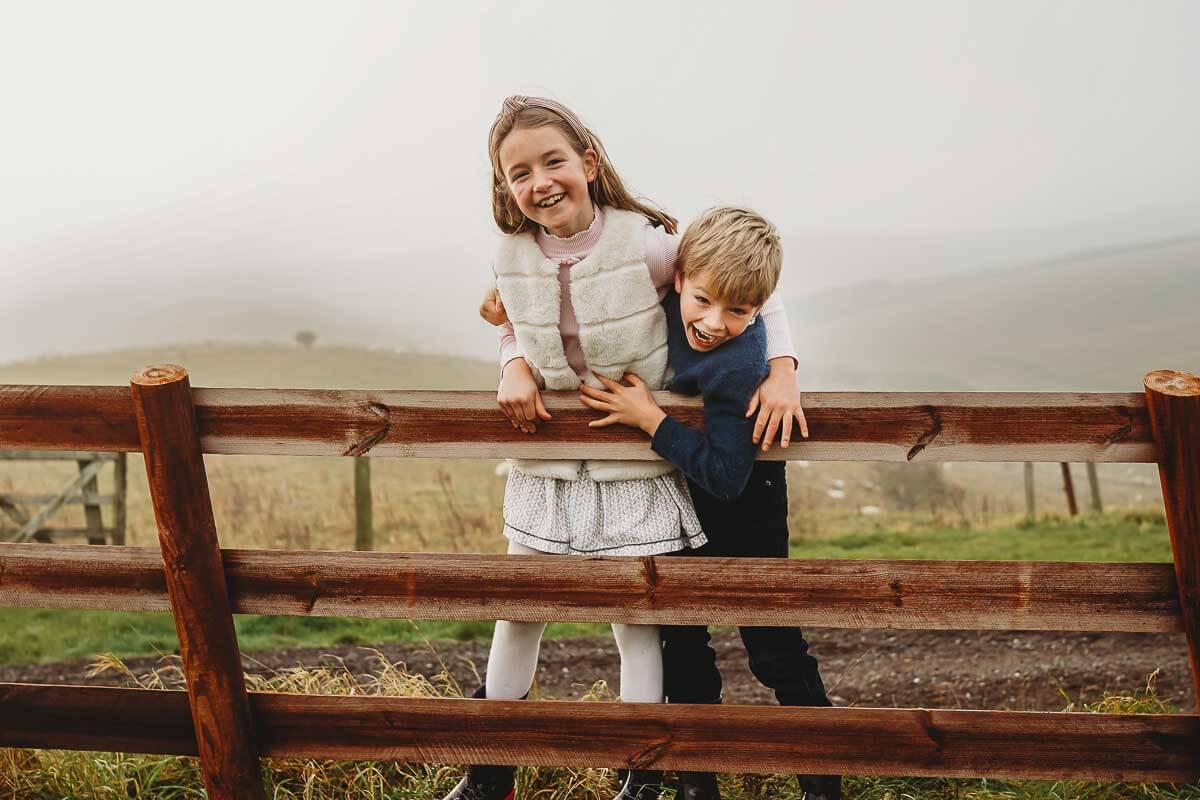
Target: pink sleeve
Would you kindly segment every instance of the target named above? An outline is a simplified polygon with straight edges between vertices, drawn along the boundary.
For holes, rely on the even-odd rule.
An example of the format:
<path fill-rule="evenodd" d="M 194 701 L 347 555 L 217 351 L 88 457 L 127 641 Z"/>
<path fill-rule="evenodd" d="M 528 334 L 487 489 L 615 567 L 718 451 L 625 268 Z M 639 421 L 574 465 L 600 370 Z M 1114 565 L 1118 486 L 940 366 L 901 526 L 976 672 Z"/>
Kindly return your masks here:
<path fill-rule="evenodd" d="M 523 354 L 518 346 L 514 329 L 511 323 L 506 323 L 498 327 L 498 336 L 500 359 L 500 364 L 502 372 L 507 363 L 513 359 L 523 357 Z"/>
<path fill-rule="evenodd" d="M 777 294 L 772 294 L 764 304 L 758 318 L 765 327 L 766 343 L 766 356 L 768 360 L 781 357 L 791 357 L 798 367 L 798 362 L 791 336 L 790 327 L 785 309 Z"/>
<path fill-rule="evenodd" d="M 523 354 L 518 346 L 512 322 L 507 322 L 497 328 L 501 375 L 507 363 L 515 358 L 523 357 Z M 495 274 L 494 263 L 492 269 L 493 277 Z M 496 285 L 493 280 L 492 287 Z"/>
<path fill-rule="evenodd" d="M 646 261 L 653 283 L 658 290 L 661 299 L 673 282 L 679 243 L 679 236 L 667 233 L 662 227 L 647 226 L 645 234 L 645 253 Z"/>

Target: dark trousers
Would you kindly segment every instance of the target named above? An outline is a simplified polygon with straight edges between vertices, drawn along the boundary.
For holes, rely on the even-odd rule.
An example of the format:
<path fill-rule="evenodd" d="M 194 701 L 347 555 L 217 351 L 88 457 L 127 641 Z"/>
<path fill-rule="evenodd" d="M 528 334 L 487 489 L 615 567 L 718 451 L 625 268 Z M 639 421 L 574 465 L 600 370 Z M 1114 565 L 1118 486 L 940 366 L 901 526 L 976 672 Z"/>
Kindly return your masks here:
<path fill-rule="evenodd" d="M 787 496 L 785 462 L 757 461 L 744 493 L 734 501 L 719 501 L 693 483 L 689 484 L 700 522 L 709 540 L 704 546 L 680 554 L 695 557 L 788 557 Z M 808 654 L 808 645 L 799 628 L 744 626 L 738 629 L 748 654 L 750 670 L 761 683 L 774 691 L 781 706 L 831 706 L 821 679 L 816 658 Z M 720 703 L 722 684 L 707 626 L 663 626 L 664 688 L 668 703 Z"/>

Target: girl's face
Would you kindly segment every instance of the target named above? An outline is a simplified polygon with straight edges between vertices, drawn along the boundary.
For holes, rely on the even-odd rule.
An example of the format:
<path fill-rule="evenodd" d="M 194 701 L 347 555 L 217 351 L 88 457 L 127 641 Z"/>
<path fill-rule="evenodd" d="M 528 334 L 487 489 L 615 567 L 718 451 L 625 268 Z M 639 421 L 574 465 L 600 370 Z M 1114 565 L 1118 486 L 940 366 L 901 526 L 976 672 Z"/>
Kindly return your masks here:
<path fill-rule="evenodd" d="M 594 213 L 587 185 L 597 176 L 597 154 L 590 148 L 581 155 L 575 152 L 561 132 L 551 125 L 533 128 L 520 128 L 512 130 L 501 144 L 498 152 L 501 169 L 508 188 L 522 214 L 557 237 L 568 237 L 588 228 L 593 221 Z"/>

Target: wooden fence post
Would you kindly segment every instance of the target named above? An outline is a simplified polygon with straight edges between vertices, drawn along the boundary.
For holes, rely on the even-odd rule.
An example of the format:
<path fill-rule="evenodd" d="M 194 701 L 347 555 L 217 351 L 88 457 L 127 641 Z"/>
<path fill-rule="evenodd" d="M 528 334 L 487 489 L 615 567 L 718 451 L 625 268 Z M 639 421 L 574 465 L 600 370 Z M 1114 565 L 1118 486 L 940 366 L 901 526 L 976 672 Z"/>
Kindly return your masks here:
<path fill-rule="evenodd" d="M 153 366 L 136 373 L 131 380 L 133 403 L 157 525 L 167 586 L 178 635 L 198 751 L 210 800 L 265 800 L 251 716 L 201 449 L 190 384 L 185 369 L 175 366 Z"/>
<path fill-rule="evenodd" d="M 1087 462 L 1086 466 L 1091 498 L 1092 512 L 1099 514 L 1103 513 L 1103 508 L 1098 477 L 1097 465 L 1093 462 Z"/>
<path fill-rule="evenodd" d="M 126 452 L 119 452 L 114 463 L 113 490 L 113 498 L 112 503 L 113 515 L 112 526 L 113 524 L 112 544 L 122 546 L 126 545 L 127 457 Z"/>
<path fill-rule="evenodd" d="M 1069 515 L 1074 518 L 1078 513 L 1078 509 L 1069 462 L 1061 462 L 1061 469 L 1063 481 L 1063 485 L 1067 503 Z"/>
<path fill-rule="evenodd" d="M 1150 420 L 1158 452 L 1158 462 L 1178 589 L 1182 626 L 1186 635 L 1194 688 L 1200 698 L 1200 377 L 1170 370 L 1160 370 L 1146 374 L 1144 384 Z"/>
<path fill-rule="evenodd" d="M 89 501 L 88 495 L 99 495 L 98 478 L 94 475 L 83 483 L 80 490 L 83 502 L 83 507 L 87 531 L 87 543 L 94 545 L 104 545 L 106 541 L 103 531 L 102 514 L 101 508 L 98 502 Z M 88 460 L 77 460 L 78 468 L 82 473 L 92 461 Z"/>
<path fill-rule="evenodd" d="M 362 551 L 368 551 L 373 549 L 373 511 L 371 491 L 370 464 L 369 457 L 354 457 L 355 520 L 355 550 Z"/>
<path fill-rule="evenodd" d="M 1034 471 L 1034 462 L 1024 462 L 1024 482 L 1026 513 L 1026 517 L 1029 521 L 1033 521 L 1036 517 L 1036 505 Z"/>

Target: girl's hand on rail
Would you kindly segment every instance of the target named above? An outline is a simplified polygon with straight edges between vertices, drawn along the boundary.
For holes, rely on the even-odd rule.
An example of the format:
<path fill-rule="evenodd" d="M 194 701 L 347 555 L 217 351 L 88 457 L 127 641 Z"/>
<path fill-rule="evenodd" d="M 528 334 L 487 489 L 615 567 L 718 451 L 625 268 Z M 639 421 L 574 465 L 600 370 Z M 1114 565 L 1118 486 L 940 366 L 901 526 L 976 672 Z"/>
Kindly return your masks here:
<path fill-rule="evenodd" d="M 553 419 L 545 407 L 531 369 L 523 358 L 514 358 L 505 365 L 497 395 L 497 401 L 503 412 L 513 426 L 525 433 L 531 434 L 536 432 L 538 420 L 548 420 Z"/>
<path fill-rule="evenodd" d="M 750 401 L 746 418 L 758 413 L 753 433 L 753 443 L 761 444 L 763 452 L 769 450 L 777 432 L 782 427 L 781 447 L 790 446 L 793 419 L 798 422 L 800 435 L 804 438 L 809 437 L 808 428 L 801 402 L 801 394 L 796 378 L 795 362 L 790 356 L 770 360 L 770 374 L 757 389 Z"/>
<path fill-rule="evenodd" d="M 498 326 L 506 324 L 509 320 L 497 287 L 491 287 L 486 294 L 479 309 L 480 316 L 492 325 Z"/>
<path fill-rule="evenodd" d="M 624 385 L 596 374 L 597 379 L 606 387 L 607 391 L 593 388 L 585 384 L 580 387 L 582 403 L 594 409 L 609 412 L 607 417 L 589 422 L 589 427 L 597 428 L 615 424 L 623 424 L 641 429 L 652 437 L 666 415 L 657 404 L 645 384 L 637 375 L 627 374 L 622 378 L 630 385 Z"/>

